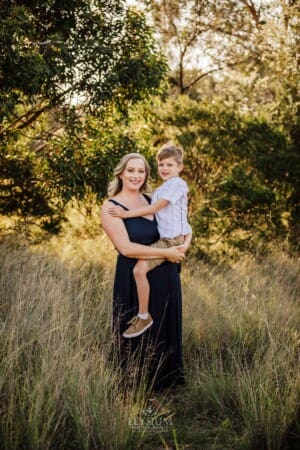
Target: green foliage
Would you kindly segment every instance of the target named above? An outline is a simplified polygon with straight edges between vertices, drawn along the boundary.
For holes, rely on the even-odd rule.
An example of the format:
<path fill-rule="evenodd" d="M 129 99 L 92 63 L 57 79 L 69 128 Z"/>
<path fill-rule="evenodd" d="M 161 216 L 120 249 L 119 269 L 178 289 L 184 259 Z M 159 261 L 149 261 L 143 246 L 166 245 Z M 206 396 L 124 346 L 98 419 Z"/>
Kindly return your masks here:
<path fill-rule="evenodd" d="M 232 167 L 231 171 L 227 178 L 226 177 L 219 188 L 224 196 L 216 200 L 216 204 L 220 209 L 233 208 L 235 209 L 237 213 L 244 213 L 255 207 L 259 208 L 260 205 L 270 205 L 274 199 L 274 195 L 271 189 L 265 186 L 260 185 L 255 179 L 255 175 L 252 170 L 249 172 L 248 168 L 237 165 Z"/>
<path fill-rule="evenodd" d="M 16 214 L 20 216 L 29 216 L 41 218 L 43 227 L 55 231 L 59 222 L 63 217 L 65 204 L 72 199 L 84 200 L 87 194 L 94 193 L 98 200 L 106 196 L 107 187 L 114 168 L 124 153 L 140 151 L 146 152 L 136 140 L 133 135 L 126 134 L 125 130 L 126 122 L 119 121 L 115 123 L 111 118 L 103 119 L 101 123 L 96 119 L 90 116 L 86 116 L 83 122 L 77 119 L 72 122 L 72 126 L 67 132 L 60 135 L 53 136 L 50 141 L 38 141 L 37 145 L 41 145 L 41 150 L 37 147 L 31 145 L 28 139 L 19 140 L 14 144 L 7 145 L 6 152 L 2 152 L 0 175 L 3 181 L 0 208 L 2 214 Z M 46 122 L 46 128 L 50 125 Z"/>
<path fill-rule="evenodd" d="M 178 2 L 144 1 L 152 11 L 154 26 L 168 55 L 177 47 L 178 66 L 169 77 L 172 87 L 159 99 L 151 94 L 160 91 L 160 83 L 166 71 L 165 60 L 156 47 L 152 28 L 147 25 L 144 14 L 136 8 L 130 8 L 122 1 L 15 2 L 4 0 L 0 22 L 0 137 L 1 179 L 0 212 L 48 218 L 43 226 L 58 224 L 62 217 L 65 205 L 72 197 L 83 201 L 87 193 L 94 193 L 99 200 L 105 196 L 109 178 L 115 164 L 125 152 L 140 151 L 148 157 L 155 177 L 154 153 L 159 145 L 171 139 L 183 145 L 186 153 L 184 174 L 190 186 L 191 219 L 194 229 L 194 249 L 197 254 L 232 254 L 238 250 L 255 252 L 264 250 L 272 242 L 279 241 L 289 248 L 299 249 L 300 185 L 300 158 L 297 145 L 300 135 L 297 54 L 299 30 L 299 8 L 293 1 L 283 7 L 275 0 L 258 8 L 253 2 L 197 2 L 187 0 Z M 190 52 L 199 46 L 200 40 L 209 65 L 207 73 L 195 64 L 191 65 Z M 178 85 L 184 94 L 178 96 Z"/>
<path fill-rule="evenodd" d="M 99 0 L 95 2 L 89 0 L 71 1 L 61 3 L 50 1 L 19 2 L 3 1 L 1 5 L 0 39 L 1 43 L 0 75 L 1 87 L 0 91 L 1 105 L 0 119 L 8 123 L 8 129 L 14 129 L 10 121 L 15 121 L 15 107 L 20 104 L 35 104 L 39 101 L 46 101 L 46 106 L 60 104 L 78 96 L 91 108 L 98 109 L 113 100 L 123 109 L 126 102 L 135 102 L 156 91 L 159 86 L 165 67 L 164 61 L 156 49 L 151 29 L 147 26 L 144 15 L 132 9 L 127 9 L 123 0 L 103 2 Z"/>
<path fill-rule="evenodd" d="M 46 189 L 43 189 L 43 183 L 38 180 L 36 171 L 32 159 L 32 155 L 25 155 L 16 152 L 12 155 L 5 157 L 1 152 L 0 159 L 0 177 L 6 181 L 2 186 L 2 194 L 0 200 L 0 211 L 8 213 L 18 212 L 18 214 L 23 215 L 29 214 L 35 216 L 45 215 L 51 213 L 51 208 L 48 203 L 50 199 L 49 194 Z"/>
<path fill-rule="evenodd" d="M 86 117 L 85 122 L 76 132 L 73 136 L 65 136 L 62 140 L 54 141 L 50 144 L 47 153 L 47 163 L 53 174 L 56 178 L 60 197 L 66 202 L 70 200 L 74 197 L 79 200 L 83 200 L 87 192 L 94 192 L 99 200 L 106 196 L 108 183 L 112 175 L 113 170 L 117 163 L 124 154 L 130 152 L 136 152 L 141 150 L 139 145 L 133 136 L 126 135 L 123 123 L 114 124 L 111 120 L 100 123 L 92 117 Z"/>
<path fill-rule="evenodd" d="M 236 249 L 253 252 L 264 251 L 269 242 L 287 240 L 296 249 L 299 215 L 297 211 L 300 173 L 300 156 L 295 145 L 287 133 L 282 132 L 277 126 L 262 119 L 252 119 L 220 104 L 199 103 L 184 96 L 157 104 L 152 110 L 153 118 L 148 123 L 147 136 L 152 135 L 156 146 L 171 139 L 182 145 L 185 150 L 185 169 L 183 174 L 190 187 L 190 214 L 194 232 L 194 251 L 202 256 L 204 252 L 221 254 L 224 250 L 227 256 Z"/>
<path fill-rule="evenodd" d="M 19 2 L 3 1 L 1 5 L 2 12 L 0 22 L 0 122 L 1 180 L 0 213 L 39 216 L 61 217 L 65 203 L 73 197 L 83 198 L 88 188 L 100 196 L 105 195 L 106 185 L 114 164 L 121 154 L 137 146 L 132 140 L 111 129 L 115 134 L 111 136 L 103 124 L 107 116 L 107 111 L 112 104 L 115 117 L 126 116 L 128 107 L 158 91 L 166 69 L 165 60 L 156 47 L 152 30 L 146 23 L 145 16 L 136 10 L 128 8 L 123 0 L 103 2 L 86 0 L 61 2 L 45 1 Z M 88 117 L 84 118 L 84 111 L 93 111 L 94 116 L 101 116 L 100 121 L 92 132 L 87 125 Z"/>

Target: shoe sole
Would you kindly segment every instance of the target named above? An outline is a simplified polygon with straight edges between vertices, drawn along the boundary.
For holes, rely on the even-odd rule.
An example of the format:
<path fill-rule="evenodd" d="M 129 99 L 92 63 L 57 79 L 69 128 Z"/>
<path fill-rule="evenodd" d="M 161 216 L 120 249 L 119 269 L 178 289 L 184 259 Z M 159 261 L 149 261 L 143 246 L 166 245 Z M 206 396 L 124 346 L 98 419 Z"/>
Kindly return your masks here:
<path fill-rule="evenodd" d="M 133 334 L 127 335 L 124 333 L 123 332 L 123 337 L 127 338 L 131 338 L 136 337 L 144 333 L 147 329 L 151 327 L 153 323 L 153 321 L 151 321 L 148 325 L 143 328 L 144 329 L 140 331 Z"/>

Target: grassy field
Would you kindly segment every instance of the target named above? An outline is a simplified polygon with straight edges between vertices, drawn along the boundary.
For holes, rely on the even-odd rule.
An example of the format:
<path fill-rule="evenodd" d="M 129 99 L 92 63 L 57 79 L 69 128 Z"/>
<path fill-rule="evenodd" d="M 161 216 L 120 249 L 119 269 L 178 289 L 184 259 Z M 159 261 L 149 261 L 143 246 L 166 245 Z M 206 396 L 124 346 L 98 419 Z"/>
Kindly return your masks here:
<path fill-rule="evenodd" d="M 143 382 L 138 379 L 127 381 L 112 363 L 110 330 L 112 285 L 115 253 L 110 244 L 94 224 L 86 231 L 78 218 L 59 236 L 40 244 L 32 241 L 28 246 L 15 238 L 3 240 L 0 245 L 1 282 L 0 287 L 0 449 L 63 450 L 97 449 L 118 450 L 145 449 L 296 450 L 300 448 L 300 304 L 300 261 L 279 253 L 259 261 L 245 257 L 232 267 L 210 266 L 198 261 L 185 261 L 182 273 L 184 301 L 184 351 L 187 385 L 154 397 L 144 389 Z"/>

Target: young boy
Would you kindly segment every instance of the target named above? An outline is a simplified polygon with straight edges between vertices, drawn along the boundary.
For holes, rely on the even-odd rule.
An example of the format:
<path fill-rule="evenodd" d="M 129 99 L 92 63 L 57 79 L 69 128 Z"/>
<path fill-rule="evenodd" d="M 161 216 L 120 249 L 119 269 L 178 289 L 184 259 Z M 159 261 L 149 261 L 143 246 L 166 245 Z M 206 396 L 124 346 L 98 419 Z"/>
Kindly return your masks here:
<path fill-rule="evenodd" d="M 158 167 L 158 172 L 163 182 L 161 186 L 154 191 L 152 196 L 151 205 L 136 209 L 127 211 L 120 207 L 116 206 L 110 207 L 109 212 L 111 215 L 123 218 L 137 217 L 151 214 L 155 214 L 157 220 L 160 239 L 151 246 L 162 248 L 170 247 L 176 245 L 181 245 L 183 253 L 186 251 L 191 241 L 192 231 L 187 219 L 187 196 L 188 188 L 186 182 L 178 176 L 183 168 L 183 152 L 182 148 L 171 144 L 166 144 L 160 148 L 157 155 Z M 131 319 L 129 328 L 123 334 L 124 337 L 129 338 L 139 336 L 153 324 L 152 318 L 148 311 L 150 289 L 147 277 L 147 273 L 151 270 L 164 262 L 164 259 L 151 259 L 147 260 L 138 260 L 133 270 L 134 277 L 136 282 L 139 305 L 139 314 Z"/>

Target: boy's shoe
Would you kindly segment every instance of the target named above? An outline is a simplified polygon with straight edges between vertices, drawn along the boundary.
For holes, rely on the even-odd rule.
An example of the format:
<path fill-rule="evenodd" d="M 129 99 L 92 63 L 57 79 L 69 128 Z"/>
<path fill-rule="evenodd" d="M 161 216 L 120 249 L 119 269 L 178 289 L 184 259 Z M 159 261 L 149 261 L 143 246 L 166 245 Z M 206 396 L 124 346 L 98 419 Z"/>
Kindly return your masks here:
<path fill-rule="evenodd" d="M 152 326 L 153 322 L 153 320 L 150 314 L 148 314 L 148 318 L 147 319 L 143 319 L 138 316 L 133 317 L 133 318 L 127 323 L 131 325 L 124 331 L 123 336 L 126 338 L 130 338 L 135 337 L 140 335 L 150 327 Z"/>

